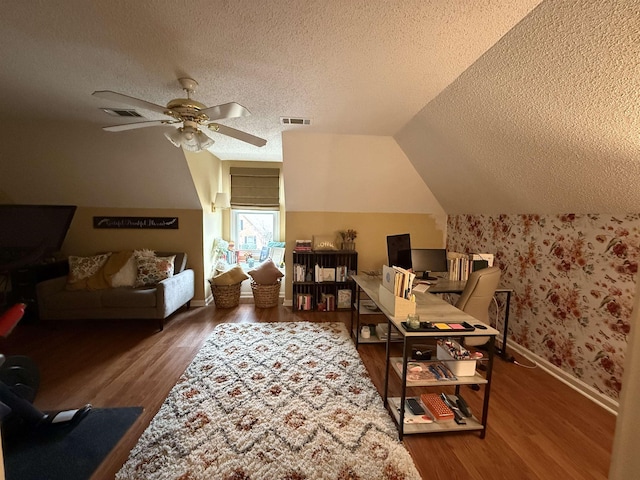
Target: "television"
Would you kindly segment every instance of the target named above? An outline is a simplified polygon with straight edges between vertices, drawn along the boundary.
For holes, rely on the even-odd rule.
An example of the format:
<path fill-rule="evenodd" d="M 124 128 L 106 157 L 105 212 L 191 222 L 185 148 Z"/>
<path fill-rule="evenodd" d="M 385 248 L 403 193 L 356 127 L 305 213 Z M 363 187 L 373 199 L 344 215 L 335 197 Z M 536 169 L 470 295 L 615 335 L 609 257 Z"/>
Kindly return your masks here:
<path fill-rule="evenodd" d="M 411 249 L 411 259 L 412 267 L 414 272 L 423 272 L 422 279 L 427 280 L 437 280 L 437 278 L 430 276 L 431 272 L 448 272 L 447 252 L 446 249 Z"/>
<path fill-rule="evenodd" d="M 29 205 L 1 204 L 0 209 L 0 270 L 10 270 L 16 266 L 37 264 L 49 261 L 59 253 L 76 210 L 76 206 L 56 205 Z"/>
<path fill-rule="evenodd" d="M 402 268 L 409 269 L 412 267 L 411 262 L 411 258 L 410 251 L 411 253 L 410 234 L 400 234 L 396 235 L 391 235 L 387 236 L 388 265 L 391 266 L 398 266 Z"/>

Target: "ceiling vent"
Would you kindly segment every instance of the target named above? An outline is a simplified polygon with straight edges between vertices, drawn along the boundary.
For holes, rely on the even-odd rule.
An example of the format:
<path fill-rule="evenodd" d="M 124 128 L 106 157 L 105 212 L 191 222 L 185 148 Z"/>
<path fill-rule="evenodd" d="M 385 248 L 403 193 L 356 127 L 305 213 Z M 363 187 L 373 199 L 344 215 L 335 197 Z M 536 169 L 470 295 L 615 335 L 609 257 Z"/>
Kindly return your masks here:
<path fill-rule="evenodd" d="M 311 123 L 311 119 L 304 118 L 298 117 L 280 117 L 280 123 L 283 125 L 310 125 Z"/>
<path fill-rule="evenodd" d="M 102 108 L 102 110 L 108 114 L 113 116 L 124 117 L 138 117 L 142 118 L 143 116 L 136 111 L 131 109 L 120 109 Z"/>

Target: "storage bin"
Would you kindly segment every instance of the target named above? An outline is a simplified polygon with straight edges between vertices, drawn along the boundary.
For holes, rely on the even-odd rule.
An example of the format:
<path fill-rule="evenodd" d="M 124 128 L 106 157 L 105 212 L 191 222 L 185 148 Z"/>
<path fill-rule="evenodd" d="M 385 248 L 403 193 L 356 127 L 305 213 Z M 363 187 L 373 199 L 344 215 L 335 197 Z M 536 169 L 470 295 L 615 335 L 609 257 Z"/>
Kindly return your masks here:
<path fill-rule="evenodd" d="M 215 285 L 209 280 L 215 304 L 217 308 L 230 308 L 238 306 L 239 302 L 242 282 L 231 285 Z"/>
<path fill-rule="evenodd" d="M 470 376 L 474 376 L 476 371 L 476 359 L 464 359 L 456 360 L 451 354 L 448 348 L 439 341 L 437 345 L 437 358 L 443 362 L 449 369 L 452 373 L 458 377 Z M 452 340 L 451 342 L 455 347 L 464 349 Z"/>
<path fill-rule="evenodd" d="M 251 282 L 251 286 L 255 305 L 258 308 L 270 308 L 278 305 L 281 286 L 280 279 L 278 279 L 277 283 L 268 285 Z"/>

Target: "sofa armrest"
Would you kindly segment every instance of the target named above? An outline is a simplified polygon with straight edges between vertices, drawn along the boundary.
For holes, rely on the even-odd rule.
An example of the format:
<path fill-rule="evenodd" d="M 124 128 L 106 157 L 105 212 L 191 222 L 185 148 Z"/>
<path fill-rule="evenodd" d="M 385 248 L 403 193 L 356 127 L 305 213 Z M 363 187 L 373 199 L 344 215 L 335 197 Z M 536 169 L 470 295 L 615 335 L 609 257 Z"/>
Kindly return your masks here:
<path fill-rule="evenodd" d="M 158 283 L 157 288 L 157 309 L 159 318 L 165 318 L 182 306 L 188 303 L 195 296 L 195 275 L 193 269 L 186 269 L 179 273 Z"/>
<path fill-rule="evenodd" d="M 64 290 L 67 282 L 67 275 L 39 282 L 36 286 L 36 293 L 39 315 L 46 318 L 48 313 L 46 299 L 53 294 Z"/>

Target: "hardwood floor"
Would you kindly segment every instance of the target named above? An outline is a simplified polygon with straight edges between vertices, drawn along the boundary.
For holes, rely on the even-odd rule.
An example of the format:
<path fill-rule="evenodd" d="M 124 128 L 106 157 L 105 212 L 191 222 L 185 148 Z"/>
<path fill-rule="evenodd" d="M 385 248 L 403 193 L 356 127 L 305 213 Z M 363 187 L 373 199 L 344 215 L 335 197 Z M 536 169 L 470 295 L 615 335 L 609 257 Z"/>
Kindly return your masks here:
<path fill-rule="evenodd" d="M 250 304 L 242 304 L 235 309 L 216 311 L 213 306 L 179 312 L 166 323 L 164 331 L 158 333 L 155 321 L 61 322 L 52 325 L 39 323 L 19 325 L 12 335 L 0 344 L 0 353 L 30 355 L 41 368 L 42 382 L 35 404 L 43 410 L 70 408 L 90 403 L 97 407 L 144 406 L 144 412 L 92 477 L 96 480 L 112 479 L 175 383 L 217 324 L 226 322 L 337 321 L 349 322 L 349 313 L 293 313 L 286 306 L 261 310 Z M 404 436 L 404 442 L 423 478 L 434 479 L 607 479 L 615 422 L 614 416 L 539 369 L 529 369 L 497 359 L 494 366 L 494 375 L 486 438 L 481 440 L 478 433 L 468 433 Z M 359 352 L 379 392 L 384 387 L 384 345 L 360 345 Z M 472 409 L 479 410 L 482 394 L 464 386 L 462 391 Z M 390 386 L 397 389 L 400 383 L 394 380 Z"/>

